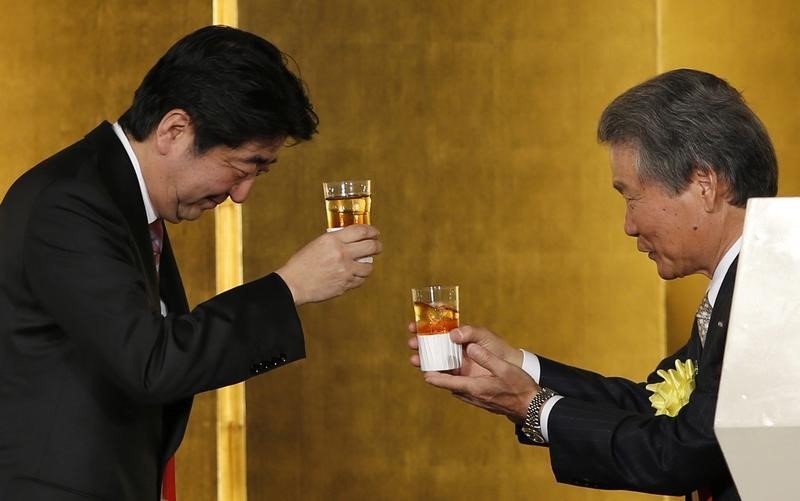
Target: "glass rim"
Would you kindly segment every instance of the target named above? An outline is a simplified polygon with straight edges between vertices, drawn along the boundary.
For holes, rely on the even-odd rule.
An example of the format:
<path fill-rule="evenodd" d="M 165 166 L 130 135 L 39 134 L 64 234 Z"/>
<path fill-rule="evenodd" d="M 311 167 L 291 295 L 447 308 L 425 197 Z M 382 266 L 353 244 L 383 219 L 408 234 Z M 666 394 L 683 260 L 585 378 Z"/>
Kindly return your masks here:
<path fill-rule="evenodd" d="M 356 179 L 352 180 L 328 181 L 323 181 L 322 185 L 323 189 L 323 193 L 326 198 L 329 196 L 342 196 L 365 195 L 371 195 L 371 179 Z"/>
<path fill-rule="evenodd" d="M 457 311 L 458 307 L 460 293 L 458 285 L 450 286 L 433 285 L 424 287 L 415 288 L 411 288 L 411 298 L 414 303 L 420 302 L 443 301 L 454 306 Z"/>
<path fill-rule="evenodd" d="M 420 290 L 421 291 L 437 289 L 439 290 L 448 289 L 457 289 L 460 287 L 457 285 L 440 285 L 436 284 L 434 285 L 418 287 L 412 287 L 411 290 L 414 291 Z"/>

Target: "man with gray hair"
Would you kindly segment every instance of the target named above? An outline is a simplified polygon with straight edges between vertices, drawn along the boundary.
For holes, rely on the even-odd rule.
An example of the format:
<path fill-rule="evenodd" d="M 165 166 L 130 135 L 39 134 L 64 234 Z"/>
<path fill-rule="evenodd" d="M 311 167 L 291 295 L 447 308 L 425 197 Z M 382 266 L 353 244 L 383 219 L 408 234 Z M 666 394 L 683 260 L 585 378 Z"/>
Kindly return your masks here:
<path fill-rule="evenodd" d="M 684 69 L 664 73 L 628 90 L 613 101 L 601 115 L 597 138 L 609 146 L 613 185 L 626 201 L 624 230 L 656 264 L 659 275 L 667 280 L 699 273 L 712 279 L 686 344 L 657 365 L 643 383 L 596 374 L 514 348 L 485 328 L 463 326 L 451 332 L 451 338 L 465 347 L 466 361 L 458 373 L 425 372 L 426 382 L 451 391 L 460 399 L 513 420 L 521 442 L 549 447 L 552 468 L 559 482 L 601 489 L 620 489 L 719 501 L 740 499 L 716 438 L 713 425 L 737 263 L 747 198 L 775 196 L 777 189 L 777 163 L 774 150 L 763 124 L 744 102 L 739 92 L 719 77 L 703 72 Z M 417 350 L 415 337 L 408 344 Z M 417 353 L 410 362 L 419 365 Z"/>

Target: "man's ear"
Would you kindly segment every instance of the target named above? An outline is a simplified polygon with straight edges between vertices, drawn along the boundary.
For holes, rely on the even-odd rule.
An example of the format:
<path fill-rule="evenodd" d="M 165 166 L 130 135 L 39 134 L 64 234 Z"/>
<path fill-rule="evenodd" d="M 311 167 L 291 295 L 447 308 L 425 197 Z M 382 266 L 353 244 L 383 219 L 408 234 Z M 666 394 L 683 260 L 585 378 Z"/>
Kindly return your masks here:
<path fill-rule="evenodd" d="M 192 144 L 194 140 L 194 133 L 191 118 L 185 110 L 176 108 L 169 111 L 164 115 L 155 130 L 155 143 L 158 153 L 162 155 L 166 155 L 177 152 L 182 154 L 186 150 L 186 146 Z"/>
<path fill-rule="evenodd" d="M 703 169 L 697 168 L 692 174 L 691 182 L 696 186 L 696 190 L 706 212 L 713 212 L 718 208 L 720 203 L 726 200 L 728 190 L 726 185 L 719 177 L 715 171 L 709 168 Z"/>

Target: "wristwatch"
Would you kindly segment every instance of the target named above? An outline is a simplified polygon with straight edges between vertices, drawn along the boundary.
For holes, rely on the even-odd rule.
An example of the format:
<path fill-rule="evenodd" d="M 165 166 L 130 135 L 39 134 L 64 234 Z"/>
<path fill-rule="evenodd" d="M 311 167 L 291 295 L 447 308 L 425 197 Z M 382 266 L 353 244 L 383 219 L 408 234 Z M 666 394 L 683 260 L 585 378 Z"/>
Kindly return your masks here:
<path fill-rule="evenodd" d="M 546 441 L 542 434 L 540 418 L 542 405 L 548 400 L 555 395 L 555 392 L 549 388 L 541 387 L 539 392 L 532 399 L 528 407 L 525 419 L 521 427 L 521 431 L 528 439 L 537 444 L 544 444 Z"/>

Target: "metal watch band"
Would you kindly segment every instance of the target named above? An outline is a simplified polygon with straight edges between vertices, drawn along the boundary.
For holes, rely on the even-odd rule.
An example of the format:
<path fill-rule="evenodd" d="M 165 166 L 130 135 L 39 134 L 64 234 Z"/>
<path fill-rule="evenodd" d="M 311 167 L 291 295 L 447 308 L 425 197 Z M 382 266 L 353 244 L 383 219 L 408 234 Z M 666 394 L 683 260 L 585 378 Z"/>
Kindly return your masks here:
<path fill-rule="evenodd" d="M 535 443 L 544 443 L 544 438 L 541 432 L 541 408 L 545 402 L 555 395 L 555 391 L 542 386 L 540 390 L 532 399 L 528 407 L 524 423 L 521 429 L 525 435 Z"/>

